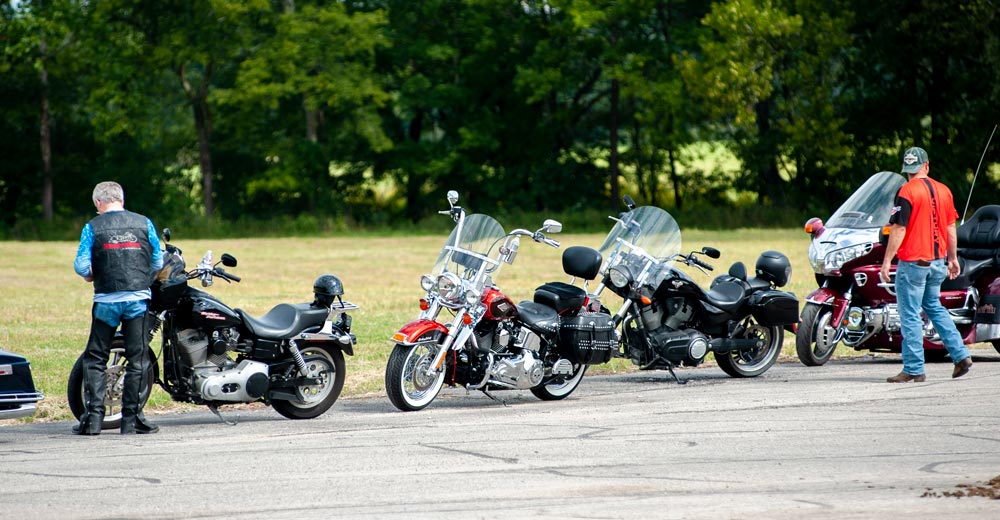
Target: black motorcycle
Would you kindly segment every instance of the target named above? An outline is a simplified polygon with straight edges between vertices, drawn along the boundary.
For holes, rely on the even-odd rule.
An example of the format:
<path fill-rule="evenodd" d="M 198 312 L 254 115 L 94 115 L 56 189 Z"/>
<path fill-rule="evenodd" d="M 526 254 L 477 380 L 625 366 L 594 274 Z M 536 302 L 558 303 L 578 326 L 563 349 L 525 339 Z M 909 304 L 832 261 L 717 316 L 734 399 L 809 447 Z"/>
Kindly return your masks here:
<path fill-rule="evenodd" d="M 278 304 L 262 317 L 254 317 L 240 309 L 232 309 L 210 294 L 189 285 L 188 280 L 200 280 L 202 287 L 211 286 L 216 277 L 232 283 L 242 280 L 222 267 L 236 267 L 237 259 L 225 253 L 215 264 L 209 250 L 196 267 L 188 272 L 180 249 L 167 242 L 164 265 L 152 287 L 152 298 L 146 318 L 150 325 L 149 340 L 162 326 L 160 355 L 149 349 L 150 367 L 140 391 L 140 403 L 146 403 L 154 381 L 176 401 L 205 405 L 222 418 L 217 407 L 227 404 L 264 402 L 289 419 L 307 419 L 317 417 L 329 409 L 339 397 L 345 380 L 344 352 L 352 356 L 356 337 L 350 332 L 351 318 L 346 312 L 357 310 L 357 306 L 342 300 L 343 284 L 333 275 L 322 275 L 314 283 L 314 301 L 310 303 Z M 120 424 L 125 365 L 124 345 L 120 336 L 113 341 L 107 372 L 104 429 L 118 428 Z M 68 383 L 68 402 L 73 413 L 78 419 L 84 412 L 82 355 L 73 366 Z M 164 239 L 169 242 L 170 230 L 164 229 Z"/>
<path fill-rule="evenodd" d="M 732 377 L 755 377 L 767 371 L 777 359 L 782 348 L 784 328 L 798 322 L 798 301 L 793 294 L 777 290 L 789 281 L 791 266 L 786 256 L 776 251 L 763 252 L 756 263 L 756 276 L 748 277 L 744 263 L 734 263 L 727 274 L 715 278 L 707 292 L 673 264 L 678 262 L 706 273 L 714 268 L 695 255 L 702 255 L 715 259 L 721 256 L 717 249 L 709 247 L 686 254 L 681 253 L 681 234 L 676 221 L 664 210 L 651 206 L 636 207 L 630 198 L 625 197 L 629 212 L 620 215 L 601 247 L 601 252 L 608 259 L 602 271 L 603 280 L 596 290 L 597 297 L 605 287 L 625 301 L 613 319 L 621 326 L 621 350 L 617 357 L 626 357 L 642 369 L 667 369 L 676 380 L 673 368 L 680 365 L 697 367 L 711 351 L 722 370 Z"/>

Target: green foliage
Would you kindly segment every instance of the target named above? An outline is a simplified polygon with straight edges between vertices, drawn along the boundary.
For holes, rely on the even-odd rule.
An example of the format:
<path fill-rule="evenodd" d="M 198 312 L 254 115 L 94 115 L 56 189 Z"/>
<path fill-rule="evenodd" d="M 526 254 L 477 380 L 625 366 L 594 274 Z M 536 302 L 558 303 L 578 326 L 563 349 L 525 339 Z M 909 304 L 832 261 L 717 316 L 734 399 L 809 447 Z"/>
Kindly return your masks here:
<path fill-rule="evenodd" d="M 995 0 L 961 2 L 826 0 L 424 0 L 282 0 L 192 0 L 138 1 L 21 0 L 0 3 L 0 225 L 5 236 L 58 236 L 90 214 L 89 192 L 98 180 L 114 179 L 125 185 L 129 206 L 159 220 L 200 222 L 212 229 L 239 232 L 241 223 L 277 220 L 279 229 L 312 233 L 343 226 L 370 229 L 416 226 L 435 214 L 442 192 L 455 188 L 479 210 L 513 215 L 606 213 L 619 205 L 608 196 L 617 188 L 648 202 L 697 215 L 706 211 L 763 222 L 786 211 L 828 213 L 871 172 L 898 168 L 900 151 L 915 143 L 929 150 L 935 174 L 963 201 L 988 132 L 1000 118 L 1000 10 Z M 972 205 L 993 201 L 1000 193 L 994 177 L 982 176 Z M 50 130 L 50 168 L 43 163 L 44 129 Z M 995 145 L 986 156 L 986 171 L 998 163 L 1000 151 Z M 54 215 L 52 223 L 38 223 L 49 208 Z"/>

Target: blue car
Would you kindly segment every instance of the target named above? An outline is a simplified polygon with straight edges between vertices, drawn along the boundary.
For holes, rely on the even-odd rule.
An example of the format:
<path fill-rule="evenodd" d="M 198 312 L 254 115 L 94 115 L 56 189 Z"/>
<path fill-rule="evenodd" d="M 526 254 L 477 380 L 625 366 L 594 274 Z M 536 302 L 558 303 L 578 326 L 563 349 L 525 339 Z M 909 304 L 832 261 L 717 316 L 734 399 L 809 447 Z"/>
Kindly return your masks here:
<path fill-rule="evenodd" d="M 35 389 L 32 377 L 30 365 L 26 358 L 4 350 L 0 349 L 0 420 L 32 416 L 36 410 L 37 403 L 44 398 L 43 394 Z"/>

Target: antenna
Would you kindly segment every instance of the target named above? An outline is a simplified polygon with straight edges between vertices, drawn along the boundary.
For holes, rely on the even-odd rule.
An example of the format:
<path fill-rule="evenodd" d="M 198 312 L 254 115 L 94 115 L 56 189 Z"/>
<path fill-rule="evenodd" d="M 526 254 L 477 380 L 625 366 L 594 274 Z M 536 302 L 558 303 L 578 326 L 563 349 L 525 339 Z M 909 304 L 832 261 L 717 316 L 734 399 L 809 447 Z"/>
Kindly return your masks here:
<path fill-rule="evenodd" d="M 998 125 L 995 124 L 994 128 L 988 140 L 978 165 L 974 176 L 965 208 L 962 215 L 962 221 L 960 225 L 965 223 L 965 217 L 967 213 L 975 183 L 979 173 L 982 163 L 991 141 L 993 136 L 994 135 Z"/>

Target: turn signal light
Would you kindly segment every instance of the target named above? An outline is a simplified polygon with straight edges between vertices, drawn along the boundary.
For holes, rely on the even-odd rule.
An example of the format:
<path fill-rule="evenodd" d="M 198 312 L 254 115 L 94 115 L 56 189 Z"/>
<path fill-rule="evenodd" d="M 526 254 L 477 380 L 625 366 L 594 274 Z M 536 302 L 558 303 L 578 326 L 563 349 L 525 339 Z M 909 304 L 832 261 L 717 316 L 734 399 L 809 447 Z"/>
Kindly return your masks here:
<path fill-rule="evenodd" d="M 821 219 L 817 217 L 813 217 L 806 222 L 804 226 L 804 231 L 807 233 L 817 237 L 821 235 L 825 229 L 824 225 Z"/>
<path fill-rule="evenodd" d="M 425 299 L 420 299 L 419 302 L 419 306 L 422 311 L 426 311 L 429 307 L 429 302 Z"/>
<path fill-rule="evenodd" d="M 891 225 L 887 225 L 882 227 L 881 233 L 886 236 L 890 235 L 891 231 Z"/>
<path fill-rule="evenodd" d="M 649 305 L 653 302 L 652 301 L 648 296 L 643 295 L 642 297 L 641 295 L 640 301 L 645 305 Z"/>
<path fill-rule="evenodd" d="M 394 341 L 401 342 L 405 341 L 406 337 L 403 333 L 399 332 L 397 332 L 392 336 L 392 340 Z"/>
<path fill-rule="evenodd" d="M 471 315 L 467 314 L 465 314 L 462 319 L 464 324 L 467 325 L 471 324 L 472 320 L 472 319 Z"/>

